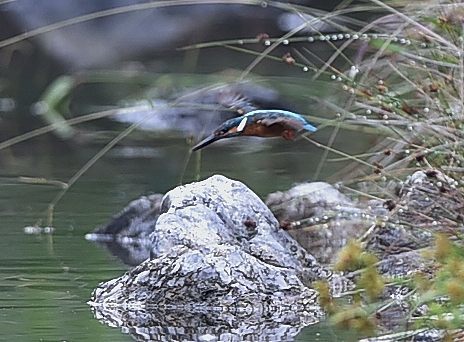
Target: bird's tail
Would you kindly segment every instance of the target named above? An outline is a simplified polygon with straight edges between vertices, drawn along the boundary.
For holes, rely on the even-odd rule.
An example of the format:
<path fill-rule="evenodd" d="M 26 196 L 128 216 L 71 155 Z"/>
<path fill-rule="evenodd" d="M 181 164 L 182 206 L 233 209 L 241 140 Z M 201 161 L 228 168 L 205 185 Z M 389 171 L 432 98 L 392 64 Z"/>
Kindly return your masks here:
<path fill-rule="evenodd" d="M 317 131 L 317 128 L 314 126 L 310 124 L 306 124 L 303 126 L 303 130 L 305 130 L 312 133 Z"/>

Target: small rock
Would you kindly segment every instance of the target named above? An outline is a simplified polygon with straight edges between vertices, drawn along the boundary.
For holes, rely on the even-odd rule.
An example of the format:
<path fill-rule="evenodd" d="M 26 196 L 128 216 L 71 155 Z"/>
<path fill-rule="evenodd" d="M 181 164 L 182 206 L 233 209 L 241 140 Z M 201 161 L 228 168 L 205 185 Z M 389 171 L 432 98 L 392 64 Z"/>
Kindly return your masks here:
<path fill-rule="evenodd" d="M 340 248 L 346 244 L 348 240 L 358 237 L 366 230 L 365 220 L 361 220 L 361 215 L 365 210 L 358 204 L 351 200 L 330 184 L 323 182 L 312 182 L 299 184 L 284 192 L 276 192 L 268 195 L 266 203 L 279 221 L 281 226 L 289 231 L 292 237 L 315 256 L 319 262 L 326 263 L 332 262 Z"/>

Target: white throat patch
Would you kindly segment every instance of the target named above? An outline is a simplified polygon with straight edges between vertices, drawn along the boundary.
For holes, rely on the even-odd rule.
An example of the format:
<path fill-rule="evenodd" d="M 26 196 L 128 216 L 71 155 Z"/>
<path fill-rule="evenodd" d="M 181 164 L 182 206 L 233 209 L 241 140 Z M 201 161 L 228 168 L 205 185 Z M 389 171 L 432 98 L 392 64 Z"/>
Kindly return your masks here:
<path fill-rule="evenodd" d="M 247 117 L 244 117 L 241 121 L 237 128 L 237 132 L 242 132 L 244 129 L 247 122 Z"/>

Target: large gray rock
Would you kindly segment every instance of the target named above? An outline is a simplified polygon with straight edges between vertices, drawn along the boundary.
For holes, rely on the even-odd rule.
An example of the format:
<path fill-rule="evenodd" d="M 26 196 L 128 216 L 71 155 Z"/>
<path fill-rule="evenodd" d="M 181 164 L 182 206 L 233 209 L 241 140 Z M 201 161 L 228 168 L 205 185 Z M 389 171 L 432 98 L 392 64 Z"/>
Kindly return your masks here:
<path fill-rule="evenodd" d="M 280 229 L 279 224 L 271 212 L 258 196 L 241 183 L 236 181 L 232 181 L 222 176 L 214 176 L 204 181 L 178 187 L 166 194 L 162 204 L 162 214 L 159 218 L 153 234 L 153 255 L 158 256 L 176 245 L 186 245 L 196 249 L 203 250 L 207 253 L 212 246 L 221 246 L 225 244 L 237 247 L 254 257 L 268 264 L 290 269 L 309 284 L 314 280 L 331 278 L 331 272 L 318 264 L 313 256 L 308 253 L 284 231 Z"/>
<path fill-rule="evenodd" d="M 156 216 L 145 198 L 135 201 L 115 219 L 116 223 L 130 222 L 129 227 L 121 232 L 137 232 L 142 227 L 148 227 L 151 258 L 119 278 L 100 285 L 93 293 L 92 304 L 96 317 L 108 324 L 121 327 L 136 339 L 155 339 L 224 340 L 239 341 L 246 335 L 254 338 L 281 339 L 293 338 L 302 326 L 316 322 L 321 316 L 316 293 L 311 288 L 313 280 L 328 279 L 334 294 L 338 294 L 350 284 L 345 278 L 335 275 L 317 262 L 315 258 L 294 241 L 259 198 L 241 183 L 218 175 L 204 181 L 176 188 L 164 196 L 162 202 L 157 201 Z M 278 217 L 282 226 L 296 228 L 306 225 L 320 229 L 311 231 L 311 236 L 327 242 L 326 247 L 341 244 L 352 234 L 346 227 L 361 227 L 363 247 L 379 256 L 378 270 L 383 274 L 392 277 L 410 276 L 416 272 L 433 277 L 433 260 L 424 258 L 420 249 L 431 245 L 433 232 L 462 232 L 462 218 L 460 214 L 464 199 L 456 187 L 456 182 L 435 170 L 414 173 L 398 186 L 397 197 L 384 201 L 357 202 L 346 197 L 329 184 L 317 182 L 299 185 L 286 192 L 271 194 L 266 201 Z M 395 302 L 380 313 L 379 325 L 390 331 L 403 324 L 414 306 L 409 301 L 411 288 L 401 285 L 389 285 L 384 289 L 383 299 L 395 298 Z M 345 275 L 351 279 L 360 275 L 358 271 Z M 309 250 L 320 252 L 316 245 Z M 422 312 L 412 313 L 421 316 Z"/>
<path fill-rule="evenodd" d="M 342 291 L 347 284 L 344 279 L 322 266 L 284 231 L 265 204 L 242 183 L 230 180 L 222 176 L 214 176 L 204 181 L 178 187 L 165 195 L 161 205 L 161 213 L 151 234 L 152 241 L 151 258 L 120 277 L 101 284 L 93 292 L 91 302 L 96 315 L 106 322 L 119 322 L 119 326 L 138 326 L 146 323 L 152 325 L 160 324 L 156 314 L 143 315 L 136 321 L 123 319 L 129 317 L 135 317 L 134 312 L 146 311 L 193 312 L 214 314 L 218 310 L 235 318 L 244 314 L 253 316 L 259 321 L 266 317 L 282 322 L 301 324 L 301 317 L 311 317 L 305 324 L 316 321 L 322 314 L 317 302 L 317 293 L 309 287 L 315 280 L 324 279 L 331 282 L 334 293 Z"/>

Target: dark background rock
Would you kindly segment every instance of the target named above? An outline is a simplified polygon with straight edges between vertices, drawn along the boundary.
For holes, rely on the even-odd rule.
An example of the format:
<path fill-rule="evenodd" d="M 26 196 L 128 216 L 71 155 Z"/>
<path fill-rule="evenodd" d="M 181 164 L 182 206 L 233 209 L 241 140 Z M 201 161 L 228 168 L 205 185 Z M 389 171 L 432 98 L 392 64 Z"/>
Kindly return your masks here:
<path fill-rule="evenodd" d="M 93 232 L 86 235 L 87 240 L 103 244 L 112 254 L 116 256 L 127 265 L 134 266 L 139 264 L 150 256 L 151 242 L 149 235 L 153 232 L 156 221 L 160 213 L 160 207 L 163 194 L 150 194 L 152 195 L 143 196 L 131 202 L 107 224 L 97 228 Z"/>
<path fill-rule="evenodd" d="M 134 11 L 83 22 L 40 35 L 34 40 L 39 46 L 63 65 L 74 70 L 92 67 L 108 67 L 126 60 L 172 56 L 177 48 L 193 43 L 244 37 L 253 37 L 262 32 L 279 35 L 291 29 L 296 25 L 291 18 L 281 17 L 288 12 L 273 6 L 265 6 L 237 4 L 217 4 L 199 5 L 193 1 L 191 5 L 177 6 L 166 6 L 159 8 Z M 4 29 L 5 38 L 9 35 L 32 30 L 54 23 L 83 15 L 120 7 L 143 3 L 126 0 L 106 0 L 95 2 L 77 2 L 70 0 L 51 0 L 39 3 L 33 0 L 22 0 L 2 4 L 0 11 L 0 22 L 10 23 Z M 338 4 L 339 0 L 329 1 L 298 1 L 297 3 L 329 9 Z"/>
<path fill-rule="evenodd" d="M 309 182 L 296 185 L 287 191 L 271 193 L 267 197 L 265 202 L 279 221 L 280 225 L 308 251 L 312 253 L 319 262 L 326 264 L 334 261 L 339 250 L 351 239 L 358 238 L 364 233 L 371 222 L 376 218 L 366 206 L 354 200 L 350 199 L 339 191 L 333 186 L 324 182 Z"/>

